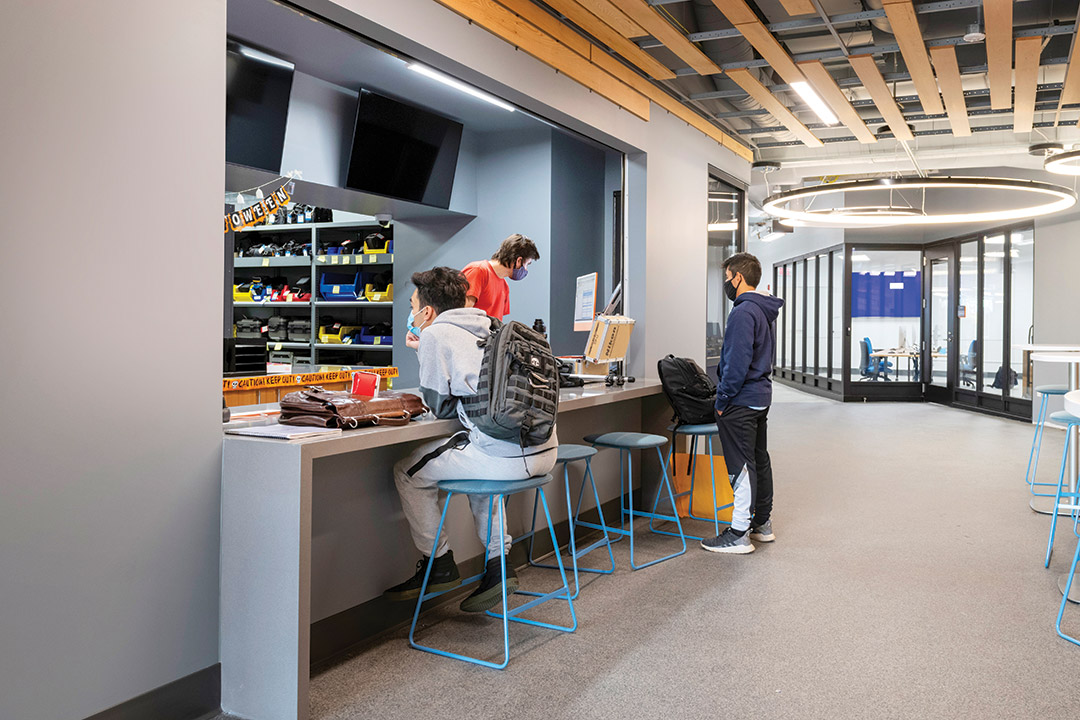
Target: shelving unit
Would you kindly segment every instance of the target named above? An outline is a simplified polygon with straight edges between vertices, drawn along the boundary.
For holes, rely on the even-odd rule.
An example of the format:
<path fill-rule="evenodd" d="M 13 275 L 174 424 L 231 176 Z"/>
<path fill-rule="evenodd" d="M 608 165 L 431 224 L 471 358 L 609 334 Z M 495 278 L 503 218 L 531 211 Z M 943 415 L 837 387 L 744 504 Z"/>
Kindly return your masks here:
<path fill-rule="evenodd" d="M 310 284 L 313 300 L 301 302 L 233 302 L 233 318 L 256 317 L 267 322 L 274 314 L 293 319 L 308 319 L 311 323 L 311 341 L 304 342 L 265 340 L 268 351 L 293 351 L 297 361 L 307 359 L 313 364 L 340 364 L 374 366 L 393 365 L 393 345 L 345 344 L 318 343 L 319 323 L 344 322 L 347 318 L 325 312 L 331 309 L 351 318 L 346 324 L 367 325 L 392 322 L 393 301 L 375 302 L 364 300 L 324 300 L 319 297 L 319 279 L 322 271 L 378 273 L 392 272 L 394 257 L 393 253 L 353 254 L 330 254 L 327 250 L 347 239 L 362 238 L 377 231 L 392 240 L 392 229 L 369 223 L 335 222 L 264 226 L 248 229 L 235 234 L 236 251 L 266 243 L 282 244 L 289 240 L 309 245 L 309 255 L 278 257 L 233 257 L 234 282 L 248 282 L 255 278 L 269 279 L 282 277 L 291 285 L 305 276 Z"/>

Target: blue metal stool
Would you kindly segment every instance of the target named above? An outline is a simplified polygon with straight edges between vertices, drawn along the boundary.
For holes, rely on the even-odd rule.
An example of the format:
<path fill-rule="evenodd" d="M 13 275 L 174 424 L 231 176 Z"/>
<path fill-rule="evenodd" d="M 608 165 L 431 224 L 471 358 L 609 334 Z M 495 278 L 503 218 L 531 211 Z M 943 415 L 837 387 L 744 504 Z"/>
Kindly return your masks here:
<path fill-rule="evenodd" d="M 718 433 L 717 426 L 713 424 L 693 424 L 695 425 L 669 426 L 668 430 L 673 433 L 671 449 L 669 453 L 669 467 L 674 467 L 674 451 L 675 441 L 678 435 L 685 435 L 691 438 L 690 449 L 690 461 L 688 469 L 691 481 L 689 490 L 674 494 L 675 498 L 690 495 L 690 502 L 688 510 L 688 517 L 693 519 L 714 522 L 715 536 L 720 534 L 719 524 L 730 525 L 730 521 L 719 521 L 719 511 L 733 507 L 733 502 L 720 506 L 715 506 L 716 489 L 715 468 L 712 461 L 710 465 L 713 505 L 713 514 L 711 518 L 693 515 L 693 492 L 694 488 L 698 437 L 706 437 L 708 455 L 711 462 L 713 457 L 713 444 L 712 437 Z M 650 520 L 650 529 L 658 534 L 677 535 L 674 533 L 653 528 L 653 520 Z M 686 538 L 700 540 L 705 538 L 684 533 Z M 654 504 L 653 510 L 655 514 L 660 497 L 658 495 Z"/>
<path fill-rule="evenodd" d="M 1066 470 L 1069 452 L 1069 445 L 1068 438 L 1074 426 L 1080 426 L 1080 418 L 1065 411 L 1059 411 L 1051 414 L 1049 419 L 1054 422 L 1064 424 L 1066 428 L 1066 440 L 1064 445 L 1054 505 L 1051 511 L 1051 525 L 1044 567 L 1048 567 L 1051 559 L 1058 515 L 1059 510 L 1069 510 L 1075 521 L 1077 518 L 1077 511 L 1080 507 L 1076 501 L 1080 499 L 1080 492 L 1062 491 L 1066 481 Z M 1063 496 L 1072 502 L 1062 503 Z M 1074 534 L 1077 529 L 1074 521 Z"/>
<path fill-rule="evenodd" d="M 1040 410 L 1035 424 L 1036 428 L 1028 463 L 1025 479 L 1031 490 L 1031 494 L 1037 497 L 1050 497 L 1054 494 L 1036 492 L 1036 487 L 1054 487 L 1054 483 L 1041 483 L 1035 482 L 1043 432 L 1048 405 L 1049 396 L 1064 395 L 1068 390 L 1067 385 L 1042 385 L 1035 387 L 1035 393 L 1041 396 Z"/>
<path fill-rule="evenodd" d="M 611 546 L 611 541 L 604 518 L 600 499 L 591 468 L 591 458 L 599 452 L 593 447 L 570 444 L 560 444 L 556 464 L 563 464 L 567 514 L 570 528 L 569 555 L 572 560 L 575 586 L 571 599 L 577 599 L 580 590 L 579 572 L 602 574 L 610 574 L 614 572 L 615 563 Z M 578 525 L 582 524 L 579 519 L 584 491 L 587 484 L 591 487 L 603 534 L 603 538 L 580 550 L 576 550 L 576 530 Z M 579 567 L 578 559 L 605 545 L 609 553 L 610 569 L 587 568 Z M 585 460 L 585 468 L 576 506 L 572 508 L 568 464 L 581 460 Z M 554 569 L 558 566 L 536 562 L 533 554 L 536 516 L 539 497 L 538 492 L 534 502 L 531 527 L 530 531 L 516 540 L 529 539 L 529 565 L 536 567 Z"/>
<path fill-rule="evenodd" d="M 447 493 L 433 547 L 425 573 L 409 633 L 409 644 L 416 649 L 496 669 L 504 669 L 509 661 L 509 621 L 517 622 L 567 632 L 576 631 L 577 623 L 566 575 L 558 550 L 558 545 L 543 489 L 552 479 L 549 474 L 516 481 L 482 480 L 461 479 L 440 481 L 437 487 Z M 498 663 L 421 645 L 414 638 L 422 603 L 449 591 L 425 593 L 434 561 L 434 556 L 450 502 L 454 494 L 489 496 L 489 516 L 484 563 L 486 568 L 487 560 L 487 547 L 490 543 L 494 516 L 493 511 L 497 503 L 499 516 L 500 564 L 502 576 L 502 612 L 487 611 L 488 615 L 503 619 L 504 660 Z M 504 525 L 504 497 L 532 489 L 536 491 L 546 517 L 563 586 L 555 591 L 546 593 L 519 591 L 515 594 L 536 598 L 514 608 L 508 608 L 506 589 L 506 564 L 505 541 L 501 529 Z M 567 627 L 519 617 L 521 613 L 553 599 L 567 600 L 572 623 Z M 463 585 L 479 580 L 484 574 L 480 573 L 464 580 Z"/>
<path fill-rule="evenodd" d="M 596 446 L 617 449 L 620 455 L 620 482 L 624 477 L 626 482 L 620 494 L 620 528 L 580 521 L 580 525 L 608 531 L 630 537 L 630 565 L 635 571 L 686 553 L 686 537 L 683 533 L 681 522 L 675 509 L 674 493 L 667 470 L 667 463 L 661 448 L 668 443 L 667 438 L 657 435 L 632 432 L 614 432 L 586 436 L 584 440 Z M 673 514 L 667 515 L 633 509 L 632 450 L 646 450 L 655 447 L 661 466 L 662 474 L 657 489 L 657 498 L 666 488 Z M 682 545 L 679 551 L 642 564 L 636 564 L 633 524 L 636 517 L 669 521 L 675 522 Z M 628 518 L 630 529 L 626 528 Z"/>
<path fill-rule="evenodd" d="M 1075 644 L 1080 645 L 1080 640 L 1063 632 L 1061 626 L 1063 615 L 1066 607 L 1069 602 L 1070 593 L 1072 589 L 1072 585 L 1076 575 L 1077 564 L 1080 559 L 1080 537 L 1078 537 L 1077 547 L 1066 582 L 1061 603 L 1056 621 L 1056 631 L 1059 636 Z M 1078 530 L 1076 521 L 1074 523 L 1074 534 L 1080 536 L 1080 530 Z"/>

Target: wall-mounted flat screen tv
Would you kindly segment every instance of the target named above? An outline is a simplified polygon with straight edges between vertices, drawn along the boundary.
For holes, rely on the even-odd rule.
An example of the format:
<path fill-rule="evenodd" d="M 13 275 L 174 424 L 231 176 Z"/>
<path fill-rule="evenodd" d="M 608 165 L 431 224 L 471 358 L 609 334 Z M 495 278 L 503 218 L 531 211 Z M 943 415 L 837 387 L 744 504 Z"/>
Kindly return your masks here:
<path fill-rule="evenodd" d="M 361 89 L 346 184 L 347 188 L 443 208 L 449 207 L 463 125 L 437 114 Z"/>
<path fill-rule="evenodd" d="M 227 86 L 226 109 L 226 161 L 279 174 L 281 167 L 294 64 L 229 39 L 226 52 Z"/>

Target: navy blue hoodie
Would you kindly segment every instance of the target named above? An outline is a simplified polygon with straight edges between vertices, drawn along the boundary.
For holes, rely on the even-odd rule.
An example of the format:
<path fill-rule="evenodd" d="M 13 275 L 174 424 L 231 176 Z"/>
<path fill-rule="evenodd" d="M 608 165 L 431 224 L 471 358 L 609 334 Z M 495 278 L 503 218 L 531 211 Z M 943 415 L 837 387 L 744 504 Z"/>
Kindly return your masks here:
<path fill-rule="evenodd" d="M 728 317 L 721 357 L 717 370 L 718 385 L 715 409 L 721 412 L 731 405 L 750 407 L 766 407 L 771 404 L 772 390 L 771 375 L 775 338 L 774 324 L 784 301 L 762 291 L 749 291 L 738 296 Z"/>

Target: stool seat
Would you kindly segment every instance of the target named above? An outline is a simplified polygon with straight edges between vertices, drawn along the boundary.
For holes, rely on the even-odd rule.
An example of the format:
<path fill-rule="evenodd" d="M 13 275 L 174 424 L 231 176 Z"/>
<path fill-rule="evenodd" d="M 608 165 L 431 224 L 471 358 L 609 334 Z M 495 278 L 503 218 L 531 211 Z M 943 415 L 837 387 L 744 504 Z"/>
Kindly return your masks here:
<path fill-rule="evenodd" d="M 669 440 L 665 437 L 653 434 L 630 432 L 610 432 L 612 433 L 594 434 L 586 436 L 585 441 L 597 446 L 629 450 L 634 449 L 644 449 L 664 446 Z"/>
<path fill-rule="evenodd" d="M 598 453 L 598 450 L 594 447 L 584 445 L 568 444 L 559 444 L 556 463 L 564 463 L 577 461 L 592 457 Z"/>
<path fill-rule="evenodd" d="M 717 434 L 718 430 L 716 423 L 708 423 L 704 424 L 688 424 L 679 426 L 673 425 L 668 426 L 668 431 L 683 435 L 698 436 L 703 436 Z"/>
<path fill-rule="evenodd" d="M 1065 395 L 1068 391 L 1068 387 L 1065 385 L 1050 384 L 1046 385 L 1035 386 L 1035 392 L 1038 393 L 1048 395 Z"/>
<path fill-rule="evenodd" d="M 437 483 L 438 488 L 444 491 L 467 495 L 508 495 L 544 486 L 553 480 L 551 475 L 544 475 L 518 480 L 495 480 L 461 479 L 444 480 Z"/>
<path fill-rule="evenodd" d="M 1049 416 L 1049 420 L 1058 423 L 1070 425 L 1076 424 L 1080 424 L 1080 417 L 1075 416 L 1065 411 L 1058 411 L 1053 413 Z"/>

